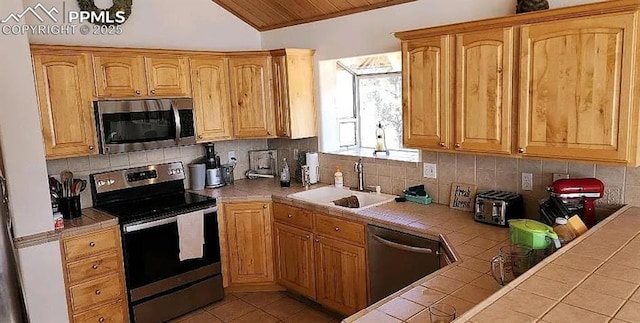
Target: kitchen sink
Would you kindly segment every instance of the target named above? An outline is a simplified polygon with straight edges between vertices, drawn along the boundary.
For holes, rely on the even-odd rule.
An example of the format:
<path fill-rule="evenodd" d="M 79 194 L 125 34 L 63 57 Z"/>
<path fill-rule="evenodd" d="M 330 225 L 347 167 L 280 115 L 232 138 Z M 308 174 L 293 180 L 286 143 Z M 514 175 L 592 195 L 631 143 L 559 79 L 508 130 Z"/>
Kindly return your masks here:
<path fill-rule="evenodd" d="M 316 204 L 328 206 L 348 210 L 356 211 L 383 204 L 392 201 L 397 197 L 393 195 L 381 194 L 355 191 L 328 186 L 318 188 L 292 194 L 288 195 L 289 198 L 300 200 Z M 332 201 L 351 196 L 353 195 L 357 196 L 360 206 L 357 208 L 349 208 L 333 204 Z"/>

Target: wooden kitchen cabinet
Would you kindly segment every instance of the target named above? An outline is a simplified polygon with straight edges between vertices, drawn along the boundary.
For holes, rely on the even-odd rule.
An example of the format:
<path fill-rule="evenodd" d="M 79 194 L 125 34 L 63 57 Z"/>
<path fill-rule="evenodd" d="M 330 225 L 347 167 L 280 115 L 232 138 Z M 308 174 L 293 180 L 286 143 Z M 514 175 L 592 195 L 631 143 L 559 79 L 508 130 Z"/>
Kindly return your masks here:
<path fill-rule="evenodd" d="M 637 58 L 637 40 L 634 36 L 637 32 L 637 13 L 606 15 L 539 23 L 522 26 L 520 30 L 520 52 L 519 153 L 528 156 L 624 163 L 636 157 L 629 154 L 637 148 L 630 144 L 631 134 L 637 133 L 638 105 L 633 102 L 638 90 L 634 84 L 634 62 Z"/>
<path fill-rule="evenodd" d="M 317 284 L 317 301 L 327 307 L 346 315 L 350 315 L 366 307 L 367 303 L 367 290 L 366 267 L 365 248 L 325 237 L 317 237 L 315 241 L 316 274 Z"/>
<path fill-rule="evenodd" d="M 275 137 L 275 127 L 274 112 L 272 94 L 272 86 L 271 59 L 269 55 L 265 54 L 260 56 L 234 56 L 229 59 L 230 80 L 231 88 L 231 101 L 235 138 L 264 138 Z"/>
<path fill-rule="evenodd" d="M 227 140 L 232 138 L 233 134 L 231 119 L 230 91 L 227 59 L 222 57 L 195 57 L 190 60 L 192 90 L 193 94 L 195 116 L 198 142 L 208 142 L 220 140 Z"/>
<path fill-rule="evenodd" d="M 163 54 L 150 54 L 134 53 L 116 54 L 99 52 L 93 54 L 94 68 L 97 96 L 101 98 L 161 97 L 187 97 L 191 96 L 188 61 L 186 56 Z"/>
<path fill-rule="evenodd" d="M 316 299 L 314 247 L 314 237 L 312 232 L 303 230 L 290 226 L 277 223 L 274 226 L 274 245 L 276 261 L 276 279 L 278 283 L 298 293 L 311 299 Z"/>
<path fill-rule="evenodd" d="M 60 242 L 69 315 L 73 323 L 96 322 L 128 322 L 128 307 L 119 226 L 109 228 L 78 235 L 66 236 Z"/>
<path fill-rule="evenodd" d="M 274 270 L 272 236 L 271 204 L 266 202 L 248 202 L 246 203 L 225 203 L 223 207 L 223 227 L 221 231 L 221 240 L 225 239 L 222 251 L 227 253 L 223 256 L 223 276 L 230 286 L 248 284 L 271 284 L 275 283 Z"/>
<path fill-rule="evenodd" d="M 451 36 L 444 35 L 408 42 L 403 42 L 403 130 L 404 134 L 403 141 L 405 147 L 436 148 L 450 148 L 450 141 L 452 98 L 452 76 L 451 59 L 452 51 Z"/>
<path fill-rule="evenodd" d="M 304 49 L 284 49 L 271 52 L 272 56 L 273 87 L 275 111 L 275 128 L 277 136 L 283 138 L 297 139 L 317 136 L 317 115 L 314 97 L 315 89 L 314 85 L 313 60 L 314 50 Z"/>
<path fill-rule="evenodd" d="M 41 126 L 45 149 L 47 159 L 74 157 L 97 154 L 97 139 L 93 115 L 92 94 L 92 77 L 90 56 L 82 53 L 33 49 L 33 64 Z"/>
<path fill-rule="evenodd" d="M 511 154 L 513 95 L 514 27 L 503 28 L 464 33 L 455 35 L 456 100 L 455 109 L 455 149 L 462 151 L 503 154 Z"/>

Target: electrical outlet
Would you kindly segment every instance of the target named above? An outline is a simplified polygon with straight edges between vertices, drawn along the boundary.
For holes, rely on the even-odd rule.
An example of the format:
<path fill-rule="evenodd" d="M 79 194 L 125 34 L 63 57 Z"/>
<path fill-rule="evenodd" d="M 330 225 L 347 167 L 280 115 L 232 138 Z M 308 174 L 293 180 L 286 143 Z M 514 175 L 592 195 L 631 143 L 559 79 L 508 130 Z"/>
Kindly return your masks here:
<path fill-rule="evenodd" d="M 298 160 L 299 158 L 299 150 L 297 149 L 293 149 L 293 156 L 294 160 Z"/>
<path fill-rule="evenodd" d="M 228 162 L 231 162 L 232 159 L 236 158 L 235 151 L 229 151 L 228 154 Z"/>
<path fill-rule="evenodd" d="M 437 164 L 425 163 L 423 165 L 423 177 L 427 178 L 431 178 L 433 179 L 437 178 Z"/>
<path fill-rule="evenodd" d="M 559 173 L 554 173 L 553 176 L 553 180 L 554 182 L 560 179 L 567 179 L 569 178 L 569 174 Z"/>
<path fill-rule="evenodd" d="M 532 191 L 533 189 L 533 174 L 531 173 L 522 173 L 522 190 L 527 191 Z"/>

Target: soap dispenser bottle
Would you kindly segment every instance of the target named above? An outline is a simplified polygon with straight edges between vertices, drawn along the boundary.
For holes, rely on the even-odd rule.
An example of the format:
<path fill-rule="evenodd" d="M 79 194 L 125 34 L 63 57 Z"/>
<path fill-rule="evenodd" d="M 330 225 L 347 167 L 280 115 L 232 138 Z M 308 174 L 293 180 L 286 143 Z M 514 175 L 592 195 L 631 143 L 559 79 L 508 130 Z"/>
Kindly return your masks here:
<path fill-rule="evenodd" d="M 334 174 L 334 186 L 337 188 L 343 188 L 344 181 L 343 174 L 339 166 L 336 167 L 336 171 Z"/>

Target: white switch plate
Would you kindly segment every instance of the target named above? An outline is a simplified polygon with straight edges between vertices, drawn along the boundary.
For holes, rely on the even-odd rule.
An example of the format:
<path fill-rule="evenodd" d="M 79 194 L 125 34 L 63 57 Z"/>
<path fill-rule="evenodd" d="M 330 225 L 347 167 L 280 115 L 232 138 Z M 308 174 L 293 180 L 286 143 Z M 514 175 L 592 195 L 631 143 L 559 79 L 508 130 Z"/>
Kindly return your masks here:
<path fill-rule="evenodd" d="M 423 163 L 423 177 L 428 178 L 436 179 L 437 177 L 437 166 L 436 164 L 428 163 Z"/>
<path fill-rule="evenodd" d="M 522 173 L 522 190 L 526 191 L 530 191 L 533 190 L 533 174 L 531 173 Z"/>
<path fill-rule="evenodd" d="M 293 149 L 293 156 L 294 160 L 298 160 L 299 158 L 299 150 L 297 149 Z"/>
<path fill-rule="evenodd" d="M 229 151 L 228 154 L 228 161 L 229 163 L 232 159 L 236 158 L 235 151 Z"/>
<path fill-rule="evenodd" d="M 553 180 L 554 182 L 560 179 L 567 179 L 569 178 L 569 174 L 559 173 L 554 173 L 553 176 Z"/>

